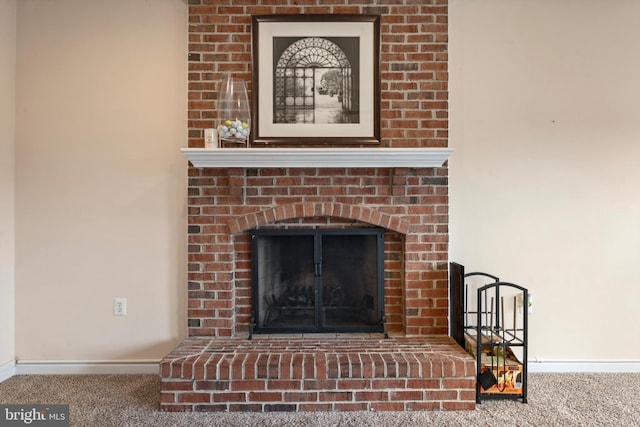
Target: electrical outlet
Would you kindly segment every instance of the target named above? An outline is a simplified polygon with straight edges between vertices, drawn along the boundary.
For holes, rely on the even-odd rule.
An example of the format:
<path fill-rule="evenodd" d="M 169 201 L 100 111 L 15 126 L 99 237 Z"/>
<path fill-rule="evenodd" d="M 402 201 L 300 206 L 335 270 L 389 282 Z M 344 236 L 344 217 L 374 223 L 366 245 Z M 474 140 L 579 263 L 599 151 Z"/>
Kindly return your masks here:
<path fill-rule="evenodd" d="M 126 316 L 127 312 L 127 299 L 125 298 L 114 298 L 114 316 Z"/>

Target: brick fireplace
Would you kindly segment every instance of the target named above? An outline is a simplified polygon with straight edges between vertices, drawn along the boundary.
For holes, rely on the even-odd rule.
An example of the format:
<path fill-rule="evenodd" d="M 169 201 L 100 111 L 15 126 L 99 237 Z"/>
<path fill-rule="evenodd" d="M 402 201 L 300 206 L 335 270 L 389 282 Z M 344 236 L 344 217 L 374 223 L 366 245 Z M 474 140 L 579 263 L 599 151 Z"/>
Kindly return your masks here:
<path fill-rule="evenodd" d="M 212 411 L 393 410 L 446 410 L 475 408 L 474 362 L 448 335 L 448 171 L 446 166 L 404 167 L 390 166 L 325 167 L 189 167 L 188 199 L 188 338 L 161 362 L 161 409 L 171 411 L 208 410 Z M 251 81 L 251 14 L 360 13 L 381 15 L 381 148 L 447 148 L 448 127 L 447 56 L 447 0 L 335 2 L 326 6 L 319 0 L 221 2 L 210 0 L 189 0 L 189 147 L 203 147 L 203 129 L 215 126 L 217 82 L 227 73 Z M 251 230 L 255 228 L 371 228 L 384 228 L 384 327 L 390 338 L 375 333 L 256 335 L 249 339 L 252 324 L 251 265 Z"/>

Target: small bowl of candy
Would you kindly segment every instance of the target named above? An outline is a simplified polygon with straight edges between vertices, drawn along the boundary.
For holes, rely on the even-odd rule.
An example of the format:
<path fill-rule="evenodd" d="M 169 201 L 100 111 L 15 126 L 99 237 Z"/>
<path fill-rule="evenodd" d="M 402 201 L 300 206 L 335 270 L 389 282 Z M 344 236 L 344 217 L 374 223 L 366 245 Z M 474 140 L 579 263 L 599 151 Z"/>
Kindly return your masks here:
<path fill-rule="evenodd" d="M 226 119 L 217 127 L 220 140 L 226 140 L 230 142 L 246 144 L 250 131 L 248 122 L 239 120 L 239 119 L 234 120 Z"/>

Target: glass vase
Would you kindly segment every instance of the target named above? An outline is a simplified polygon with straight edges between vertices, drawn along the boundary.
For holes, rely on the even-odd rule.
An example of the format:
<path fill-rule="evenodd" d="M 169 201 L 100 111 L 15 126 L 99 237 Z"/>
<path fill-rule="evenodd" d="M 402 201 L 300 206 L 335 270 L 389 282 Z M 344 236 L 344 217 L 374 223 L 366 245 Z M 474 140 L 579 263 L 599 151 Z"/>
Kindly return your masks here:
<path fill-rule="evenodd" d="M 228 77 L 222 80 L 219 94 L 217 111 L 218 121 L 217 129 L 221 147 L 230 146 L 247 146 L 250 130 L 250 118 L 251 114 L 249 104 L 246 86 L 244 81 L 239 78 Z"/>

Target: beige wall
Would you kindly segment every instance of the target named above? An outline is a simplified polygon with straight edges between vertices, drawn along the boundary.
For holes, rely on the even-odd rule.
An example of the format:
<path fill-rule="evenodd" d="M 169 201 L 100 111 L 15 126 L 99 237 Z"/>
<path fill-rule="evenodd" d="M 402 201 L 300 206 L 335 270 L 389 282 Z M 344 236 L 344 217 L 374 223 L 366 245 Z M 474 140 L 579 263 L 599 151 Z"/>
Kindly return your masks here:
<path fill-rule="evenodd" d="M 186 145 L 187 5 L 181 0 L 59 0 L 55 1 L 23 0 L 18 2 L 17 34 L 16 203 L 16 352 L 17 360 L 102 360 L 160 358 L 186 335 L 186 161 L 178 149 Z M 113 317 L 113 297 L 128 297 L 128 316 Z"/>
<path fill-rule="evenodd" d="M 496 0 L 450 0 L 450 71 L 451 121 L 450 144 L 456 151 L 451 160 L 451 256 L 472 270 L 485 270 L 529 288 L 534 296 L 534 312 L 530 317 L 531 358 L 543 359 L 640 359 L 640 341 L 631 338 L 639 322 L 640 280 L 635 268 L 640 258 L 640 200 L 638 193 L 640 174 L 640 58 L 638 53 L 640 1 L 603 2 L 594 0 L 532 1 Z"/>
<path fill-rule="evenodd" d="M 9 361 L 13 360 L 15 355 L 14 338 L 14 245 L 14 163 L 15 141 L 14 123 L 15 117 L 15 93 L 16 23 L 16 0 L 0 0 L 0 367 Z"/>
<path fill-rule="evenodd" d="M 159 358 L 186 334 L 185 214 L 186 162 L 177 149 L 186 145 L 186 81 L 187 5 L 181 0 L 90 0 L 21 0 L 18 4 L 15 224 L 16 228 L 16 358 L 37 360 L 130 359 Z M 531 316 L 531 356 L 543 359 L 638 359 L 640 344 L 629 339 L 630 327 L 638 323 L 639 280 L 631 268 L 640 254 L 640 203 L 635 186 L 640 180 L 640 120 L 639 57 L 634 54 L 640 31 L 634 20 L 640 13 L 640 4 L 634 1 L 603 2 L 592 0 L 532 1 L 496 0 L 450 0 L 451 146 L 457 149 L 451 160 L 451 257 L 472 269 L 489 271 L 528 287 L 535 296 L 535 311 Z M 0 115 L 0 207 L 0 230 L 12 239 L 11 217 L 3 214 L 12 208 L 11 164 L 4 154 L 13 152 L 10 115 Z M 12 21 L 10 13 L 16 2 L 0 2 L 0 68 L 0 88 L 11 84 Z M 0 316 L 11 324 L 11 307 L 13 250 L 4 243 L 0 253 Z M 0 330 L 0 360 L 13 357 L 11 327 Z M 113 297 L 128 297 L 129 316 L 112 316 Z M 0 109 L 13 114 L 13 107 L 2 97 Z"/>

